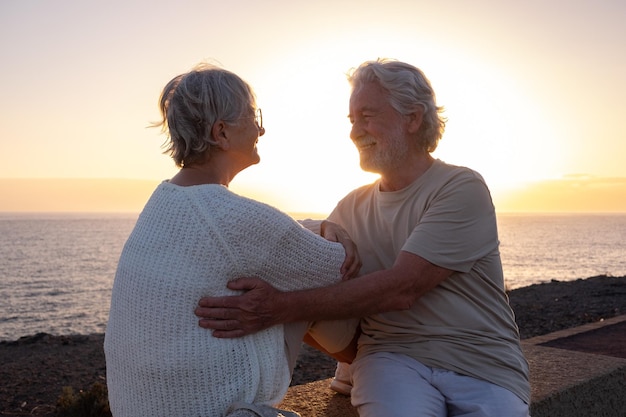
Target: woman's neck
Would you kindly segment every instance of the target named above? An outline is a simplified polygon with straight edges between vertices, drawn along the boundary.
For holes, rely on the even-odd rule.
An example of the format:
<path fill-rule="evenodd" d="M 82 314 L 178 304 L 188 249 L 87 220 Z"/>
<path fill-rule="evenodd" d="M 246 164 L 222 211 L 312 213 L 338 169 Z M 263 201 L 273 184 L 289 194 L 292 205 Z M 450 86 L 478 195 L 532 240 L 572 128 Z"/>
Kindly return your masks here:
<path fill-rule="evenodd" d="M 230 176 L 228 172 L 225 170 L 216 169 L 215 164 L 194 164 L 194 165 L 182 167 L 175 176 L 171 178 L 169 182 L 181 186 L 189 186 L 207 184 L 219 184 L 227 187 L 234 176 Z"/>

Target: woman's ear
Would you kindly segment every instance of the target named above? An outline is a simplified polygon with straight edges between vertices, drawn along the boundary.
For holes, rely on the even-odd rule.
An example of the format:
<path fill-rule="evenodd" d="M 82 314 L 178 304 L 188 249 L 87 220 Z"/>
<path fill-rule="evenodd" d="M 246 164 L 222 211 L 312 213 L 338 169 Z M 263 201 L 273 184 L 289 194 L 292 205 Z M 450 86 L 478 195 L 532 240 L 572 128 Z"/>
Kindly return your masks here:
<path fill-rule="evenodd" d="M 217 120 L 212 126 L 211 130 L 212 138 L 216 141 L 219 148 L 223 150 L 228 150 L 230 146 L 229 139 L 229 133 L 228 126 L 221 120 Z"/>
<path fill-rule="evenodd" d="M 409 118 L 408 123 L 408 131 L 411 133 L 417 133 L 422 123 L 424 111 L 424 109 L 420 107 L 420 109 L 419 109 L 414 112 L 407 115 L 405 116 Z"/>

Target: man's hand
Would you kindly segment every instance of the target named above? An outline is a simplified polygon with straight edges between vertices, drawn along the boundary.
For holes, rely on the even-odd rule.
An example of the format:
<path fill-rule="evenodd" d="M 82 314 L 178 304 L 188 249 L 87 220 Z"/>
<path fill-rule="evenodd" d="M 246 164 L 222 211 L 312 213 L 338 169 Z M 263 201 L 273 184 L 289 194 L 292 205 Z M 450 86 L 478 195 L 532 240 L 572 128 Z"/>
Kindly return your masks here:
<path fill-rule="evenodd" d="M 234 290 L 241 290 L 245 291 L 242 295 L 214 297 L 205 297 L 200 300 L 194 314 L 200 318 L 199 323 L 200 327 L 213 330 L 212 335 L 219 338 L 235 338 L 258 332 L 281 322 L 277 313 L 281 310 L 275 307 L 280 292 L 266 282 L 258 278 L 249 277 L 236 279 L 228 283 L 227 288 Z"/>
<path fill-rule="evenodd" d="M 337 224 L 326 220 L 321 223 L 321 228 L 320 230 L 321 236 L 330 241 L 337 242 L 342 244 L 346 253 L 345 259 L 341 267 L 342 279 L 345 280 L 356 277 L 362 265 L 356 245 L 351 239 L 347 231 Z"/>

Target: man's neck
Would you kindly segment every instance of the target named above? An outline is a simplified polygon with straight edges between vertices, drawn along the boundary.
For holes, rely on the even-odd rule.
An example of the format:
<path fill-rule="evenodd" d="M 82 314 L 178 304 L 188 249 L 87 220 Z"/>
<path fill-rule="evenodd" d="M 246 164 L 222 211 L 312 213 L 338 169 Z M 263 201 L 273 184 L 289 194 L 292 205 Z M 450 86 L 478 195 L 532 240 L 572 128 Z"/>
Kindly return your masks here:
<path fill-rule="evenodd" d="M 380 191 L 385 192 L 397 191 L 406 188 L 422 175 L 432 166 L 434 159 L 430 154 L 425 152 L 419 154 L 408 164 L 403 168 L 394 170 L 388 173 L 381 173 Z"/>

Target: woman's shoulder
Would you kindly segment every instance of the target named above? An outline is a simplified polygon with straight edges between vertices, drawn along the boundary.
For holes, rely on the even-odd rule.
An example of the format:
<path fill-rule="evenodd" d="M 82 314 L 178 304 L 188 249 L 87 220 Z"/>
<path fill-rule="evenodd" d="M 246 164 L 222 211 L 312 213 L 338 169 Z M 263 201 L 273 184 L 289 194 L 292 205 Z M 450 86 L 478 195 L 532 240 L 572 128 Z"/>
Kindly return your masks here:
<path fill-rule="evenodd" d="M 168 202 L 169 211 L 183 211 L 187 213 L 187 221 L 202 221 L 203 218 L 211 223 L 220 222 L 233 223 L 240 226 L 249 225 L 251 229 L 271 227 L 276 228 L 287 228 L 294 225 L 298 225 L 296 221 L 288 215 L 277 208 L 265 203 L 237 193 L 222 185 L 216 184 L 207 184 L 182 187 L 165 181 L 159 185 L 155 192 L 157 200 Z"/>
<path fill-rule="evenodd" d="M 250 222 L 259 224 L 269 224 L 273 226 L 289 227 L 298 224 L 292 217 L 279 209 L 267 203 L 234 192 L 225 187 L 221 190 L 212 190 L 208 192 L 213 193 L 212 198 L 220 198 L 218 203 L 222 209 L 226 210 L 225 214 L 231 217 L 237 217 L 239 222 Z"/>

